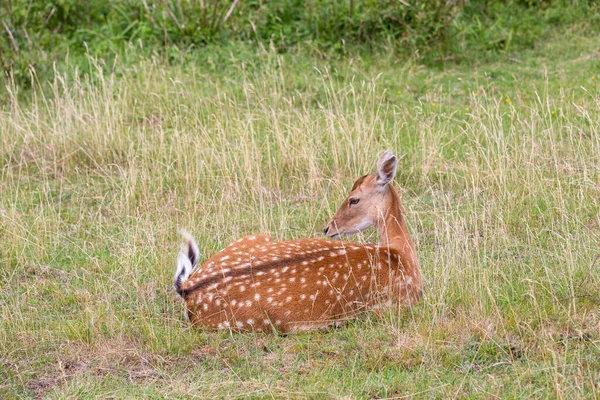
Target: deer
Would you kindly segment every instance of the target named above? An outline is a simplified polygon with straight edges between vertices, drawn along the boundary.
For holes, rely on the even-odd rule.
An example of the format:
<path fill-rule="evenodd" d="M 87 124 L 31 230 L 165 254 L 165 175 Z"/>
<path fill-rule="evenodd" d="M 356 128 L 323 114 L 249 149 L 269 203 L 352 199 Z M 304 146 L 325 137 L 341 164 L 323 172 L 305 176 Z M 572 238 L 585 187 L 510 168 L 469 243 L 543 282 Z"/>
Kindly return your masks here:
<path fill-rule="evenodd" d="M 360 312 L 381 310 L 384 306 L 411 307 L 422 298 L 422 284 L 417 253 L 409 232 L 398 193 L 391 183 L 396 173 L 399 159 L 388 149 L 378 159 L 376 173 L 363 176 L 355 182 L 349 194 L 324 229 L 325 239 L 304 238 L 295 240 L 275 241 L 270 235 L 258 234 L 242 237 L 208 259 L 196 269 L 200 254 L 197 243 L 190 234 L 183 232 L 185 241 L 178 256 L 174 282 L 175 289 L 184 301 L 186 313 L 193 326 L 241 332 L 245 331 L 287 334 L 318 329 L 328 330 L 358 316 Z M 378 244 L 359 244 L 336 239 L 362 231 L 374 225 L 380 239 Z"/>

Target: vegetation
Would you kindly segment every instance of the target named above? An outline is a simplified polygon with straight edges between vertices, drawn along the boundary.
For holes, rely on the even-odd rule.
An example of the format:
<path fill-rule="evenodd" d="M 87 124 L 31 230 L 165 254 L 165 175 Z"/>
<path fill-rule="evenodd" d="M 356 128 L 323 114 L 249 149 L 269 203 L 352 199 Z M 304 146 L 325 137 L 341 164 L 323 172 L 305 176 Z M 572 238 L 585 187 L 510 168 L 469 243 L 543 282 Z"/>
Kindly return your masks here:
<path fill-rule="evenodd" d="M 69 11 L 70 18 L 88 17 L 87 24 L 48 21 L 37 36 L 51 41 L 26 50 L 12 27 L 22 25 L 23 2 L 13 1 L 8 27 L 19 50 L 5 76 L 0 113 L 0 392 L 1 398 L 38 397 L 243 397 L 390 398 L 408 397 L 595 398 L 600 397 L 600 115 L 598 39 L 593 13 L 575 22 L 572 18 L 596 3 L 574 2 L 568 9 L 563 2 L 456 2 L 461 11 L 448 23 L 446 34 L 458 41 L 420 44 L 416 37 L 378 33 L 353 47 L 321 46 L 286 31 L 282 36 L 244 37 L 245 12 L 295 5 L 292 1 L 241 2 L 232 17 L 204 42 L 179 44 L 174 32 L 166 31 L 172 46 L 141 32 L 131 40 L 110 38 L 112 23 L 137 3 L 107 2 L 107 23 L 97 22 L 94 9 Z M 195 234 L 206 257 L 244 234 L 266 232 L 278 239 L 316 237 L 358 176 L 373 171 L 377 156 L 387 147 L 402 155 L 396 181 L 420 257 L 426 296 L 416 308 L 381 318 L 368 314 L 331 332 L 281 336 L 202 331 L 190 328 L 171 283 L 182 227 Z M 192 2 L 146 2 L 132 31 L 152 16 L 161 31 L 169 24 L 169 10 L 192 6 Z M 107 40 L 89 41 L 87 54 L 77 54 L 75 39 L 85 27 L 104 30 Z M 19 78 L 17 65 L 27 53 L 40 63 Z M 354 3 L 354 15 L 366 15 L 376 3 Z M 40 57 L 64 57 L 45 72 Z M 29 22 L 35 19 L 39 2 L 29 2 Z M 371 230 L 353 240 L 371 242 L 377 239 Z M 67 47 L 75 57 L 64 60 Z M 103 46 L 122 46 L 104 53 Z"/>
<path fill-rule="evenodd" d="M 477 59 L 493 53 L 533 48 L 536 41 L 555 31 L 578 24 L 584 25 L 588 33 L 597 32 L 600 25 L 600 3 L 594 0 L 425 0 L 414 2 L 391 0 L 268 0 L 221 1 L 161 0 L 132 1 L 128 0 L 50 0 L 41 2 L 26 0 L 9 0 L 0 4 L 0 68 L 13 76 L 20 85 L 29 85 L 32 72 L 43 79 L 52 79 L 55 70 L 63 65 L 66 57 L 70 63 L 89 73 L 86 55 L 104 59 L 108 65 L 117 66 L 129 47 L 134 46 L 136 55 L 157 52 L 172 60 L 176 52 L 197 50 L 211 44 L 220 46 L 237 41 L 268 46 L 272 43 L 279 52 L 295 51 L 299 47 L 313 51 L 340 54 L 354 53 L 357 49 L 395 51 L 405 55 L 417 55 L 432 62 L 442 59 Z"/>

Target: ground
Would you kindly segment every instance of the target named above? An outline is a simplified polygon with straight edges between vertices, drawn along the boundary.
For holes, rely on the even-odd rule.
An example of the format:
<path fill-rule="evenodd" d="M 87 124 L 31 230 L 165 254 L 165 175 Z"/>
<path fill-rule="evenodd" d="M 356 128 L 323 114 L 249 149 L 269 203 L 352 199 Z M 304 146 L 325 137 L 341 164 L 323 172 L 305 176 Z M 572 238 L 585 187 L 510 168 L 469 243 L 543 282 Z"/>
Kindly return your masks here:
<path fill-rule="evenodd" d="M 127 397 L 496 398 L 598 398 L 600 391 L 600 161 L 600 62 L 596 37 L 556 37 L 517 56 L 498 56 L 472 64 L 460 61 L 430 68 L 411 58 L 328 58 L 239 47 L 169 66 L 161 59 L 144 59 L 113 74 L 58 74 L 47 90 L 37 89 L 26 99 L 17 100 L 18 88 L 7 83 L 8 102 L 1 106 L 0 133 L 0 305 L 0 392 L 3 397 Z M 378 154 L 390 148 L 401 157 L 396 182 L 418 251 L 425 285 L 423 300 L 409 311 L 377 317 L 368 313 L 336 330 L 285 336 L 204 331 L 190 328 L 171 282 L 183 227 L 197 238 L 204 259 L 244 234 L 269 233 L 277 240 L 317 236 L 358 177 L 373 172 Z M 355 240 L 370 243 L 377 239 L 371 230 Z"/>

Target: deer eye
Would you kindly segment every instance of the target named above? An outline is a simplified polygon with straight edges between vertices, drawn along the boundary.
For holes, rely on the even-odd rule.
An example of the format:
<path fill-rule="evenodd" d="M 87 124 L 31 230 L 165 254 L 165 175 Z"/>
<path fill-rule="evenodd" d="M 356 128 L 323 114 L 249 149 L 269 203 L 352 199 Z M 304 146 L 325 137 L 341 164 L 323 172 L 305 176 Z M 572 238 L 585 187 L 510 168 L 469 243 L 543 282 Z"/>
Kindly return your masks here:
<path fill-rule="evenodd" d="M 360 199 L 356 198 L 352 198 L 350 199 L 349 200 L 349 205 L 355 205 L 359 203 Z"/>

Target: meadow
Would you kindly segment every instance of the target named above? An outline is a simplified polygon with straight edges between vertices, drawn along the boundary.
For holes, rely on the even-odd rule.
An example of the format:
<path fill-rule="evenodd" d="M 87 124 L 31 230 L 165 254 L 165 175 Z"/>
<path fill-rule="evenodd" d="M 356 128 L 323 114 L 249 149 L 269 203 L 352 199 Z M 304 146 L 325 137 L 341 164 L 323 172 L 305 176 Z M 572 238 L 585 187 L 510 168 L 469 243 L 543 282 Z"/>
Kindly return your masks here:
<path fill-rule="evenodd" d="M 457 61 L 429 67 L 417 60 L 383 53 L 376 56 L 321 57 L 300 52 L 282 53 L 268 46 L 231 46 L 183 56 L 185 62 L 168 62 L 160 56 L 144 57 L 136 62 L 110 65 L 89 56 L 89 73 L 56 71 L 50 83 L 35 78 L 28 93 L 7 77 L 0 117 L 0 397 L 80 398 L 185 397 L 214 398 L 600 398 L 600 74 L 597 37 L 557 35 L 516 57 L 498 56 L 472 63 Z M 395 181 L 418 252 L 425 286 L 423 300 L 410 310 L 378 317 L 368 313 L 336 330 L 284 336 L 206 331 L 190 328 L 171 282 L 183 227 L 197 237 L 204 259 L 237 238 L 252 233 L 268 233 L 278 240 L 322 236 L 322 229 L 359 175 L 374 172 L 376 158 L 387 148 L 401 157 Z M 370 230 L 352 240 L 374 243 L 376 235 Z"/>

